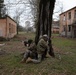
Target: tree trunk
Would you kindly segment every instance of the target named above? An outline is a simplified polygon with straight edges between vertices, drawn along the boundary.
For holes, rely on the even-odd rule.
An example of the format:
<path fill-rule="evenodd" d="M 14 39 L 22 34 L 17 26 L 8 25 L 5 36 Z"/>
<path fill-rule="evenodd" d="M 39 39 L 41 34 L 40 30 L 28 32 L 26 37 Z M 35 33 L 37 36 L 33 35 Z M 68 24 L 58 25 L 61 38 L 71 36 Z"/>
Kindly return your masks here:
<path fill-rule="evenodd" d="M 47 0 L 43 1 L 45 0 L 40 0 L 39 7 L 39 15 L 38 22 L 36 28 L 36 32 L 35 43 L 37 44 L 39 40 L 39 37 L 42 35 L 47 34 L 49 37 L 49 54 L 54 57 L 55 56 L 53 50 L 51 41 L 50 37 L 51 39 L 51 33 L 52 19 L 53 11 L 55 3 L 55 0 Z"/>

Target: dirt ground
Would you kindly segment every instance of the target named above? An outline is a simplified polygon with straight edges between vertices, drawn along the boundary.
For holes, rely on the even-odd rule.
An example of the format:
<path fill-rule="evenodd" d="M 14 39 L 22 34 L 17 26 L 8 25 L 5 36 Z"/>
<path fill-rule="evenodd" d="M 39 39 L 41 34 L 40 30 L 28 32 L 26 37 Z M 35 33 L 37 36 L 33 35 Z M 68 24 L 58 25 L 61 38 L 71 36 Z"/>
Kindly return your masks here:
<path fill-rule="evenodd" d="M 31 63 L 27 65 L 28 64 L 21 64 L 20 62 L 22 58 L 20 55 L 22 53 L 26 51 L 27 47 L 24 46 L 23 42 L 25 39 L 26 38 L 30 39 L 29 38 L 35 39 L 34 38 L 34 34 L 26 33 L 28 34 L 20 34 L 16 36 L 12 39 L 9 41 L 0 42 L 0 44 L 4 44 L 1 46 L 0 47 L 0 51 L 2 51 L 3 55 L 0 55 L 0 75 L 76 75 L 76 67 L 73 66 L 76 66 L 76 55 L 75 57 L 76 53 L 76 39 L 69 39 L 61 37 L 54 36 L 52 39 L 53 39 L 52 42 L 53 47 L 56 57 L 55 59 L 51 57 L 48 58 L 43 61 L 42 63 L 38 64 L 31 64 Z"/>

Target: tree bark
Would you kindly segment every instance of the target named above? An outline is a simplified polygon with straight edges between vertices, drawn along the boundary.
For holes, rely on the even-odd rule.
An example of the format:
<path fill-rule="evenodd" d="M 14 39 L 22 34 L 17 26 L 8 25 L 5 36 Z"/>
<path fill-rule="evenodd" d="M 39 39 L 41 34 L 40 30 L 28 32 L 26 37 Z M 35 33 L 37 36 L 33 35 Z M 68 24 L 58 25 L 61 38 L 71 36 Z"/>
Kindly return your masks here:
<path fill-rule="evenodd" d="M 40 0 L 39 7 L 39 15 L 38 22 L 36 28 L 36 32 L 35 43 L 37 44 L 39 40 L 39 37 L 42 35 L 47 34 L 49 38 L 49 54 L 54 57 L 55 57 L 52 46 L 51 39 L 50 40 L 51 36 L 51 31 L 52 21 L 52 17 L 55 3 L 55 0 L 47 0 L 43 1 L 45 0 Z"/>

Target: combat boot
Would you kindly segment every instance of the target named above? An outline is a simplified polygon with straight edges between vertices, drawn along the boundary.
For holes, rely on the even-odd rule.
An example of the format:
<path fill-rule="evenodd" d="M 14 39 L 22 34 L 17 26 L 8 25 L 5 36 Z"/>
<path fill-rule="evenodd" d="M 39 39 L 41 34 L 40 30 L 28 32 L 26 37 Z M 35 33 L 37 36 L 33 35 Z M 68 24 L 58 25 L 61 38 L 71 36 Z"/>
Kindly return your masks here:
<path fill-rule="evenodd" d="M 32 61 L 31 57 L 30 59 L 29 57 L 26 61 L 26 63 L 31 63 Z"/>

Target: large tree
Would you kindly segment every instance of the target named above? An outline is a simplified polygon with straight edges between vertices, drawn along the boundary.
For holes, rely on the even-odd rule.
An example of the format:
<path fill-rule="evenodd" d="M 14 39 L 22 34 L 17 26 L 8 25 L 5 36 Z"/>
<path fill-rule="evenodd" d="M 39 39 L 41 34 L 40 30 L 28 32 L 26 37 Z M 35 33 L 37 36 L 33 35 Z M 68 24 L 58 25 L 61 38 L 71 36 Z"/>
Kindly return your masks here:
<path fill-rule="evenodd" d="M 36 32 L 35 43 L 37 44 L 39 40 L 39 37 L 42 35 L 47 34 L 49 38 L 49 54 L 53 57 L 55 57 L 52 46 L 51 39 L 50 40 L 51 36 L 51 31 L 52 21 L 52 17 L 55 3 L 55 0 L 40 0 L 39 5 L 39 15 L 38 22 L 36 28 Z"/>

